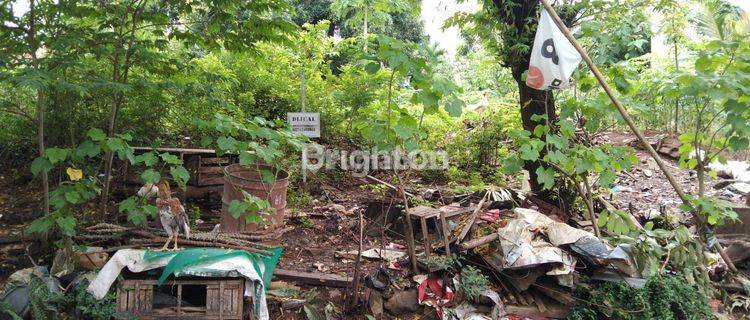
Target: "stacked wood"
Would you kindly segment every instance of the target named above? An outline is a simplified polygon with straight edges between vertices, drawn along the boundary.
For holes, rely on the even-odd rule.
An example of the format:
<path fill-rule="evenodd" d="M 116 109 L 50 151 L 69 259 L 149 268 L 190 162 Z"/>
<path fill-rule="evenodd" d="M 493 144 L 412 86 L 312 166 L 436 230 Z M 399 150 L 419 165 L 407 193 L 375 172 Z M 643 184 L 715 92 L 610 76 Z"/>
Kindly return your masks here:
<path fill-rule="evenodd" d="M 162 244 L 167 241 L 167 235 L 162 229 L 129 227 L 113 224 L 102 223 L 85 228 L 83 232 L 77 235 L 76 239 L 85 243 L 90 242 L 113 242 L 121 244 L 103 250 L 103 252 L 109 252 L 127 248 L 136 248 Z M 190 246 L 211 247 L 235 249 L 266 255 L 270 255 L 269 247 L 262 245 L 257 241 L 269 241 L 292 229 L 291 227 L 280 230 L 273 234 L 253 234 L 223 233 L 216 230 L 210 232 L 196 231 L 191 233 L 190 239 L 179 238 L 179 244 Z"/>

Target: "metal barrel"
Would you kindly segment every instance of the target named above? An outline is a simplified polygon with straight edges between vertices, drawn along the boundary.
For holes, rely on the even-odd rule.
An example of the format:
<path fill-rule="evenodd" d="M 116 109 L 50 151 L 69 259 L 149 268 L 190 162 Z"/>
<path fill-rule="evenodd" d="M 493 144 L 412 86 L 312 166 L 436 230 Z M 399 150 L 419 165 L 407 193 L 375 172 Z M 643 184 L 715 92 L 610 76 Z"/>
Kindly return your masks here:
<path fill-rule="evenodd" d="M 235 164 L 224 167 L 224 185 L 222 198 L 221 223 L 222 232 L 251 233 L 264 229 L 273 230 L 283 226 L 289 175 L 286 171 L 277 169 L 269 165 L 260 164 L 255 167 L 247 167 Z M 244 217 L 234 218 L 229 211 L 230 204 L 233 200 L 244 201 L 243 191 L 260 198 L 268 200 L 273 212 L 268 212 L 260 215 L 265 219 L 267 224 L 261 225 L 253 223 L 247 223 Z M 276 180 L 272 183 L 264 182 L 261 175 L 261 170 L 269 170 L 275 174 Z"/>

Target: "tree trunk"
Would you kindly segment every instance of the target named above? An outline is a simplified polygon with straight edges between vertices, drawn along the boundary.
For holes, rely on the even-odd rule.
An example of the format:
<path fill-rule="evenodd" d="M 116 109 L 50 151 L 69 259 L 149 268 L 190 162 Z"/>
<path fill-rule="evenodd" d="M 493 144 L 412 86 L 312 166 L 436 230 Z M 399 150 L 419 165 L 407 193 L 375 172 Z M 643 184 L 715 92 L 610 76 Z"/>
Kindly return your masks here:
<path fill-rule="evenodd" d="M 44 132 L 44 96 L 43 89 L 37 89 L 36 104 L 37 139 L 40 157 L 44 156 L 45 145 Z M 29 2 L 30 24 L 28 39 L 32 61 L 35 69 L 39 70 L 40 66 L 37 54 L 39 46 L 36 37 L 36 2 L 33 0 Z M 48 172 L 43 170 L 42 174 L 43 204 L 43 208 L 45 216 L 50 213 L 49 198 L 49 177 Z"/>
<path fill-rule="evenodd" d="M 679 96 L 675 98 L 674 123 L 674 135 L 678 135 L 679 113 L 680 105 Z M 674 46 L 674 57 L 675 71 L 679 71 L 679 67 L 678 48 L 676 40 L 675 39 Z"/>
<path fill-rule="evenodd" d="M 105 169 L 103 187 L 101 198 L 101 221 L 105 221 L 106 219 L 111 182 L 112 169 L 114 154 L 113 152 L 107 152 L 105 155 Z M 110 116 L 107 133 L 107 137 L 113 137 L 116 131 L 116 125 L 117 115 L 122 99 L 122 93 L 114 93 L 110 111 Z M 119 68 L 120 62 L 117 56 L 115 56 L 113 67 L 113 82 L 118 83 L 121 77 Z"/>
<path fill-rule="evenodd" d="M 526 60 L 524 69 L 514 70 L 513 74 L 516 79 L 519 90 L 519 100 L 521 111 L 521 117 L 523 128 L 531 133 L 538 124 L 547 124 L 547 122 L 542 120 L 538 121 L 531 120 L 534 115 L 547 115 L 550 124 L 550 130 L 553 130 L 553 126 L 557 123 L 557 116 L 555 112 L 554 96 L 552 91 L 541 91 L 528 87 L 521 78 L 522 70 L 528 69 L 528 60 Z M 543 190 L 537 180 L 536 170 L 540 167 L 540 161 L 528 162 L 524 162 L 524 168 L 529 172 L 531 191 L 537 193 Z M 543 149 L 539 156 L 544 157 L 545 153 Z"/>
<path fill-rule="evenodd" d="M 44 97 L 43 92 L 40 88 L 37 91 L 36 111 L 37 117 L 37 136 L 39 152 L 39 156 L 42 157 L 44 156 L 45 145 L 44 132 Z M 42 172 L 43 202 L 44 210 L 44 214 L 47 215 L 50 213 L 49 196 L 49 180 L 47 171 L 43 170 Z"/>

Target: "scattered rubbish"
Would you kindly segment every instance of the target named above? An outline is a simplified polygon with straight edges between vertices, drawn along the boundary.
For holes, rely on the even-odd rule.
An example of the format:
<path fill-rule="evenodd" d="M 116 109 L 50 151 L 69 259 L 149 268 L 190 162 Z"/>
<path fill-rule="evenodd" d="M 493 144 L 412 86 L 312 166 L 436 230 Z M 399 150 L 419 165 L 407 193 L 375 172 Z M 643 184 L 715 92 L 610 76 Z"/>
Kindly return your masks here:
<path fill-rule="evenodd" d="M 429 306 L 435 308 L 440 319 L 443 319 L 443 307 L 453 299 L 454 294 L 452 289 L 448 286 L 443 284 L 443 280 L 437 277 L 426 275 L 417 275 L 412 279 L 419 284 L 418 289 L 418 300 L 419 304 Z"/>
<path fill-rule="evenodd" d="M 737 192 L 743 195 L 747 195 L 750 194 L 750 183 L 740 182 L 736 182 L 734 183 L 729 185 L 728 188 L 732 191 Z"/>
<path fill-rule="evenodd" d="M 652 177 L 653 175 L 653 171 L 649 169 L 645 169 L 644 168 L 643 173 L 646 177 Z"/>
<path fill-rule="evenodd" d="M 634 192 L 634 190 L 632 188 L 625 186 L 616 185 L 612 187 L 611 190 L 613 193 L 622 192 Z"/>
<path fill-rule="evenodd" d="M 323 263 L 319 262 L 316 262 L 312 264 L 314 265 L 312 266 L 316 267 L 317 271 L 322 272 L 327 272 L 329 269 L 330 268 Z"/>
<path fill-rule="evenodd" d="M 62 290 L 59 280 L 51 275 L 46 266 L 37 266 L 39 267 L 28 268 L 17 271 L 11 275 L 6 284 L 4 292 L 0 299 L 0 303 L 12 311 L 22 319 L 31 319 L 31 290 L 33 286 L 31 282 L 34 279 L 38 279 L 43 287 L 50 292 L 59 292 Z M 0 313 L 0 318 L 3 318 L 4 313 Z"/>
<path fill-rule="evenodd" d="M 388 249 L 372 248 L 361 252 L 361 256 L 368 259 L 379 259 L 387 261 L 394 261 L 402 258 L 408 254 L 403 251 L 392 249 Z M 357 250 L 353 250 L 349 251 L 336 251 L 335 253 L 337 257 L 342 258 L 347 258 L 352 259 L 356 258 L 357 254 Z"/>
<path fill-rule="evenodd" d="M 366 287 L 374 289 L 381 291 L 385 291 L 391 284 L 391 279 L 388 271 L 380 267 L 377 271 L 372 274 L 367 275 L 364 280 L 364 283 Z"/>
<path fill-rule="evenodd" d="M 750 163 L 743 161 L 730 160 L 723 164 L 719 161 L 715 161 L 709 164 L 708 167 L 716 172 L 718 176 L 724 178 L 729 179 L 733 179 L 746 181 L 750 181 Z"/>
<path fill-rule="evenodd" d="M 651 208 L 646 211 L 643 216 L 646 220 L 652 220 L 657 218 L 663 214 L 659 211 L 659 210 Z"/>

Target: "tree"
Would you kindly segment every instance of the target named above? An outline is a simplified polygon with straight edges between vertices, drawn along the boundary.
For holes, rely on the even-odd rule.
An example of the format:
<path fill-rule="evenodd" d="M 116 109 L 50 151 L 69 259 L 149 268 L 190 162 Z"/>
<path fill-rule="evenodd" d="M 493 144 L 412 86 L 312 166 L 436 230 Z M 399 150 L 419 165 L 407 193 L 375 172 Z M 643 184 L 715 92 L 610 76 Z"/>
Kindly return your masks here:
<path fill-rule="evenodd" d="M 130 72 L 135 67 L 150 69 L 156 69 L 171 65 L 169 58 L 162 49 L 168 45 L 170 39 L 182 40 L 185 45 L 195 45 L 209 49 L 252 50 L 257 41 L 288 41 L 287 36 L 296 26 L 281 13 L 291 8 L 284 1 L 278 0 L 245 1 L 239 0 L 217 3 L 201 3 L 183 0 L 170 2 L 166 4 L 152 0 L 137 0 L 133 1 L 110 1 L 103 3 L 93 2 L 85 4 L 78 17 L 83 25 L 84 21 L 99 28 L 91 28 L 88 40 L 93 54 L 110 63 L 111 75 L 106 81 L 111 92 L 110 113 L 106 132 L 109 137 L 114 136 L 117 130 L 117 117 L 130 89 Z M 105 159 L 105 178 L 101 201 L 103 215 L 106 211 L 108 201 L 114 153 L 108 152 Z"/>
<path fill-rule="evenodd" d="M 368 46 L 368 39 L 369 29 L 371 24 L 384 25 L 391 21 L 390 13 L 395 13 L 403 11 L 407 9 L 407 3 L 403 0 L 331 0 L 331 11 L 338 20 L 343 21 L 344 25 L 350 27 L 361 24 L 362 28 L 362 35 L 364 43 L 363 48 L 366 53 Z"/>
<path fill-rule="evenodd" d="M 387 35 L 401 40 L 415 42 L 420 42 L 426 39 L 420 15 L 420 5 L 419 1 L 409 1 L 408 5 L 410 9 L 387 13 L 390 17 L 382 24 L 378 24 L 368 23 L 368 33 L 375 33 Z M 338 26 L 342 37 L 350 37 L 363 32 L 361 23 L 348 24 L 340 18 L 333 14 L 330 0 L 292 0 L 291 3 L 295 8 L 295 13 L 292 18 L 297 25 L 302 26 L 306 23 L 315 24 L 324 20 L 328 20 L 337 23 L 330 23 L 327 35 L 332 36 Z"/>
<path fill-rule="evenodd" d="M 539 0 L 483 0 L 481 9 L 474 13 L 460 13 L 450 18 L 446 24 L 461 26 L 463 30 L 479 38 L 485 46 L 494 52 L 503 66 L 511 69 L 511 73 L 518 87 L 523 128 L 528 131 L 533 131 L 536 126 L 549 124 L 550 130 L 555 131 L 556 116 L 554 94 L 550 91 L 541 91 L 528 87 L 525 82 L 525 74 L 529 66 L 530 55 L 539 15 Z M 567 25 L 571 25 L 579 19 L 578 14 L 581 5 L 560 6 L 560 14 Z M 542 188 L 537 179 L 536 172 L 540 165 L 538 161 L 529 161 L 524 164 L 524 168 L 529 171 L 531 176 L 530 183 L 533 191 L 541 191 Z"/>
<path fill-rule="evenodd" d="M 30 89 L 34 91 L 34 103 L 37 147 L 40 157 L 44 157 L 45 143 L 45 107 L 48 103 L 46 98 L 54 85 L 61 85 L 58 74 L 71 63 L 68 60 L 81 48 L 81 43 L 78 39 L 80 29 L 68 23 L 65 17 L 72 7 L 66 3 L 43 0 L 30 0 L 27 12 L 21 12 L 10 3 L 4 3 L 0 8 L 0 15 L 4 22 L 0 29 L 0 45 L 3 49 L 0 65 L 3 69 L 2 78 L 8 77 L 13 85 L 21 89 Z M 42 172 L 43 208 L 45 215 L 50 213 L 49 196 L 49 181 L 47 171 L 41 169 L 47 165 L 36 161 L 32 166 L 32 171 Z M 15 92 L 16 105 L 14 109 L 0 109 L 31 120 L 32 116 L 25 112 L 19 92 Z"/>
<path fill-rule="evenodd" d="M 679 73 L 679 45 L 686 41 L 685 31 L 687 27 L 687 20 L 688 8 L 681 1 L 667 0 L 663 0 L 656 5 L 656 9 L 662 12 L 664 16 L 664 21 L 661 27 L 661 32 L 667 37 L 667 42 L 672 44 L 672 48 L 674 56 L 674 70 Z M 678 134 L 680 106 L 680 96 L 674 98 L 675 107 L 674 110 L 674 119 L 673 128 L 674 134 Z"/>

